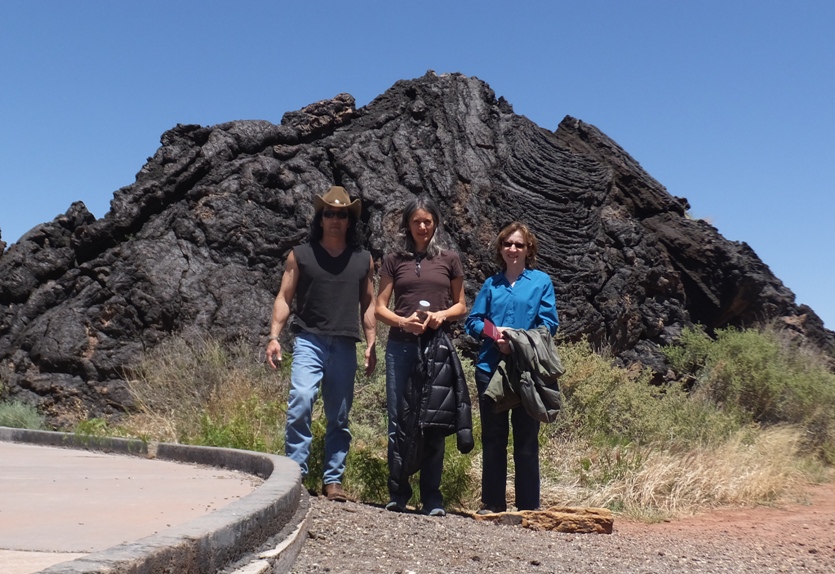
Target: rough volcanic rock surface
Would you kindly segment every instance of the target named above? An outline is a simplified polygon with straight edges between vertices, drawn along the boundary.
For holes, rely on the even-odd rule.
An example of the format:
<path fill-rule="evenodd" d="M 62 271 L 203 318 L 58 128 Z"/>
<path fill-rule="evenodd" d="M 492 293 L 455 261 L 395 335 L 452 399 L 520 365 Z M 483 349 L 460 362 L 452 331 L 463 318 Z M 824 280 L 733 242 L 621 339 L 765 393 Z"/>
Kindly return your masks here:
<path fill-rule="evenodd" d="M 79 201 L 51 222 L 35 227 L 0 256 L 0 372 L 6 394 L 40 406 L 58 424 L 67 413 L 105 417 L 131 407 L 123 373 L 146 351 L 177 332 L 249 341 L 261 347 L 269 326 L 269 314 L 288 250 L 306 239 L 314 195 L 337 183 L 364 202 L 360 235 L 377 260 L 391 247 L 402 204 L 416 193 L 428 192 L 440 203 L 453 246 L 462 256 L 469 302 L 494 268 L 489 244 L 500 228 L 516 218 L 528 222 L 540 238 L 539 267 L 551 275 L 557 290 L 562 335 L 574 339 L 586 334 L 595 343 L 610 344 L 623 362 L 639 361 L 665 372 L 658 347 L 675 339 L 683 327 L 696 321 L 713 328 L 780 318 L 831 354 L 835 354 L 835 336 L 809 307 L 795 305 L 794 296 L 745 243 L 727 241 L 709 224 L 686 217 L 687 200 L 673 197 L 618 145 L 594 127 L 567 116 L 553 133 L 514 113 L 510 105 L 478 78 L 430 73 L 418 79 L 400 82 L 360 110 L 347 93 L 284 115 L 280 126 L 266 121 L 236 121 L 209 127 L 181 124 L 163 134 L 160 148 L 138 172 L 135 183 L 115 192 L 110 211 L 97 221 Z"/>

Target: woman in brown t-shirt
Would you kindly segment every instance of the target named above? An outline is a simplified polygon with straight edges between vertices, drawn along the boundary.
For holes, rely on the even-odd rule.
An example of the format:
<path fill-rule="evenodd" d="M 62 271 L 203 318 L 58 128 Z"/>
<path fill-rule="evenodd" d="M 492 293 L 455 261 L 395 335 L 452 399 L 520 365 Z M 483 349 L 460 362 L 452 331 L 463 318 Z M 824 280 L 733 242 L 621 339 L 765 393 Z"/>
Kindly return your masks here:
<path fill-rule="evenodd" d="M 398 402 L 405 392 L 411 370 L 418 358 L 418 336 L 428 329 L 448 328 L 449 323 L 464 317 L 467 311 L 463 284 L 464 280 L 462 266 L 457 253 L 443 248 L 443 225 L 440 212 L 431 197 L 421 195 L 405 205 L 399 231 L 400 249 L 385 256 L 380 271 L 380 281 L 376 307 L 376 318 L 391 326 L 386 351 L 386 381 L 389 441 L 388 456 L 391 465 L 396 429 Z M 420 487 L 421 505 L 424 512 L 433 516 L 445 516 L 440 488 L 444 451 L 444 436 L 429 433 L 423 438 L 424 454 L 420 471 Z M 387 510 L 403 512 L 412 493 L 407 482 L 396 492 L 390 492 L 390 501 L 386 506 Z M 421 310 L 421 302 L 429 302 L 428 311 Z M 392 294 L 394 294 L 394 310 L 388 309 Z"/>

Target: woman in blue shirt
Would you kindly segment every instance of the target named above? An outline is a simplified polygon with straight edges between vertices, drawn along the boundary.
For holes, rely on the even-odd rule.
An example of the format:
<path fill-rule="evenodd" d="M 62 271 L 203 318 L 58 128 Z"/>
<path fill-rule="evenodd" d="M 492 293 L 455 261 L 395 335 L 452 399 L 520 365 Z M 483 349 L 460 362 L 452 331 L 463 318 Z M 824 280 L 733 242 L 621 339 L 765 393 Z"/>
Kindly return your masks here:
<path fill-rule="evenodd" d="M 483 460 L 482 481 L 482 508 L 479 513 L 501 512 L 507 509 L 506 493 L 507 451 L 510 423 L 513 428 L 516 506 L 520 510 L 538 509 L 540 502 L 539 456 L 538 442 L 539 422 L 529 416 L 522 406 L 512 409 L 509 418 L 507 412 L 493 413 L 493 400 L 485 395 L 485 391 L 503 356 L 510 353 L 509 343 L 501 337 L 495 341 L 485 334 L 485 319 L 493 323 L 500 335 L 507 329 L 534 329 L 542 325 L 546 325 L 553 336 L 557 332 L 558 322 L 554 289 L 550 278 L 546 273 L 533 269 L 536 261 L 537 240 L 527 226 L 516 221 L 500 231 L 495 246 L 496 260 L 503 267 L 503 271 L 487 279 L 476 298 L 465 325 L 466 332 L 482 341 L 478 356 L 475 379 L 478 391 L 482 433 Z"/>

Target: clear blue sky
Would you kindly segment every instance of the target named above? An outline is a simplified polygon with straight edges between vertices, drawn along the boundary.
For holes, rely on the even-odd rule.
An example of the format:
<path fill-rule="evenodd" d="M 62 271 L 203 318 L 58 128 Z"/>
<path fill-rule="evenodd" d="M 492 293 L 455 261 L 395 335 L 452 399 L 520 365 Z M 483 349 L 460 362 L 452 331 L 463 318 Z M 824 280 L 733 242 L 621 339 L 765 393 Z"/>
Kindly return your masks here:
<path fill-rule="evenodd" d="M 688 2 L 664 0 L 398 1 L 113 1 L 2 0 L 0 7 L 0 228 L 4 242 L 11 243 L 36 224 L 50 220 L 80 199 L 97 218 L 105 214 L 114 191 L 133 182 L 135 174 L 158 147 L 161 133 L 179 123 L 213 124 L 240 119 L 263 119 L 278 123 L 285 112 L 348 91 L 362 107 L 400 79 L 416 78 L 430 69 L 479 77 L 513 105 L 516 112 L 551 130 L 568 114 L 595 125 L 615 140 L 674 195 L 688 197 L 693 215 L 711 221 L 727 239 L 747 242 L 781 280 L 822 317 L 829 328 L 835 328 L 835 214 L 835 1 L 705 0 Z"/>

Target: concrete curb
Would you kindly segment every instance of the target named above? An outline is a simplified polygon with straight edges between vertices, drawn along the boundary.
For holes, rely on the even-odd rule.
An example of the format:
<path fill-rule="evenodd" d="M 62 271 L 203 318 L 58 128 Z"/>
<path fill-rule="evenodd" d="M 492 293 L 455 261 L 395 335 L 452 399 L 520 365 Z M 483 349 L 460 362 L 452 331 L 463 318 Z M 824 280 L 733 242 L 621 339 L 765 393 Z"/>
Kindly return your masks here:
<path fill-rule="evenodd" d="M 0 441 L 26 443 L 144 457 L 177 462 L 207 465 L 256 475 L 266 480 L 254 492 L 211 513 L 134 542 L 118 545 L 82 558 L 57 564 L 41 571 L 45 574 L 153 574 L 161 572 L 193 573 L 244 572 L 286 572 L 291 568 L 307 535 L 309 503 L 306 491 L 302 488 L 300 469 L 293 461 L 281 456 L 232 449 L 145 442 L 131 439 L 93 437 L 48 431 L 38 431 L 0 427 Z"/>

